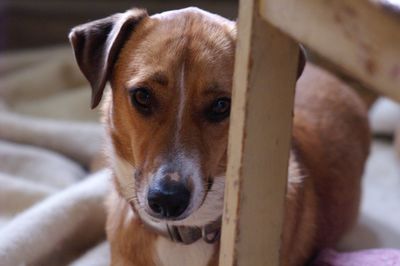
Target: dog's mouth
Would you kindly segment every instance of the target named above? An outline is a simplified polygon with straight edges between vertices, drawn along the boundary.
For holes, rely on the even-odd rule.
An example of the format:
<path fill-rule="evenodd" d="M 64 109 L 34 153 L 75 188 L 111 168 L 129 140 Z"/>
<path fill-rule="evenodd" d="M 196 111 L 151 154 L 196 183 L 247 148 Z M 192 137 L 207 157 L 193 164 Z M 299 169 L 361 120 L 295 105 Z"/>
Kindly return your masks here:
<path fill-rule="evenodd" d="M 141 207 L 137 208 L 136 205 L 134 201 L 130 201 L 129 203 L 133 212 L 139 215 L 139 219 L 140 218 L 145 221 L 150 221 L 153 223 L 164 224 L 172 226 L 176 225 L 177 226 L 192 226 L 191 224 L 187 224 L 186 225 L 185 220 L 191 218 L 191 215 L 200 209 L 205 207 L 204 201 L 205 202 L 208 194 L 208 190 L 205 194 L 199 207 L 195 209 L 191 206 L 189 206 L 190 209 L 178 217 L 168 218 L 170 217 L 162 217 L 149 212 L 146 207 Z M 138 204 L 141 205 L 140 201 Z M 200 226 L 198 225 L 192 225 L 195 226 Z M 222 217 L 222 212 L 221 215 Z M 206 225 L 205 223 L 204 226 Z"/>
<path fill-rule="evenodd" d="M 142 192 L 142 195 L 137 195 L 136 201 L 130 201 L 130 204 L 133 210 L 144 223 L 149 223 L 153 224 L 175 226 L 202 227 L 214 222 L 219 219 L 222 215 L 224 184 L 224 177 L 209 178 L 205 185 L 199 189 L 200 193 L 195 190 L 186 209 L 179 215 L 174 217 L 162 215 L 154 212 L 146 201 L 146 194 Z M 167 206 L 168 209 L 171 206 Z"/>
<path fill-rule="evenodd" d="M 188 245 L 193 243 L 200 239 L 207 243 L 212 244 L 220 239 L 222 214 L 222 208 L 220 208 L 220 213 L 216 212 L 210 217 L 210 208 L 216 210 L 219 208 L 212 208 L 216 206 L 207 206 L 212 201 L 213 195 L 211 195 L 214 182 L 208 182 L 204 195 L 201 201 L 200 206 L 192 211 L 188 210 L 185 214 L 180 217 L 171 219 L 169 218 L 161 218 L 150 215 L 145 211 L 137 212 L 134 203 L 131 202 L 132 209 L 138 214 L 142 222 L 148 229 L 169 239 L 174 242 Z"/>

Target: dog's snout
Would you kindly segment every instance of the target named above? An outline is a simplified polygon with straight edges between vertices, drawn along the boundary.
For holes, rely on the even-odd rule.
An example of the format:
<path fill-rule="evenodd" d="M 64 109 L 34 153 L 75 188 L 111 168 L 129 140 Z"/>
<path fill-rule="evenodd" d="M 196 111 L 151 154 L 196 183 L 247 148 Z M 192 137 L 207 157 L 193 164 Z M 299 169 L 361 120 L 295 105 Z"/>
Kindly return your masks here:
<path fill-rule="evenodd" d="M 190 200 L 190 192 L 184 183 L 167 178 L 163 178 L 162 181 L 158 182 L 152 186 L 150 188 L 148 192 L 148 204 L 150 208 L 156 216 L 163 218 L 177 218 L 185 211 L 189 204 Z"/>

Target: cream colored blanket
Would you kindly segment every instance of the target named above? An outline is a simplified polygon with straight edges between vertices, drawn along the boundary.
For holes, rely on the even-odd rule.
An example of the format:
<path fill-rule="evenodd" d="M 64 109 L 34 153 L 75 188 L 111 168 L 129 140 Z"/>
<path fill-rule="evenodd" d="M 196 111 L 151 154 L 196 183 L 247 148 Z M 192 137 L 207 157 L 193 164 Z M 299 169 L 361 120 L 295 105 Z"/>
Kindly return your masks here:
<path fill-rule="evenodd" d="M 110 173 L 106 170 L 89 173 L 90 163 L 102 145 L 102 128 L 98 123 L 98 113 L 89 109 L 90 91 L 86 82 L 76 66 L 71 50 L 68 46 L 44 50 L 0 55 L 0 266 L 33 265 L 108 265 L 108 246 L 103 242 L 105 238 L 104 227 L 105 222 L 104 197 L 109 186 Z"/>

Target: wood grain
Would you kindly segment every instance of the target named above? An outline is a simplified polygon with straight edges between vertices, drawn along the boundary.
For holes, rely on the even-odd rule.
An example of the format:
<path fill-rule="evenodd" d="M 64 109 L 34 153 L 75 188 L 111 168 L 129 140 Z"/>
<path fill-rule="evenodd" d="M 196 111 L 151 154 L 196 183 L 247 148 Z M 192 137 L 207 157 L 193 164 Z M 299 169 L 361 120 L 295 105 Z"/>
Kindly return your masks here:
<path fill-rule="evenodd" d="M 261 15 L 272 24 L 340 67 L 345 71 L 379 93 L 400 101 L 400 16 L 376 5 L 366 0 L 327 0 L 323 1 L 317 0 L 261 0 Z"/>
<path fill-rule="evenodd" d="M 227 173 L 220 259 L 219 265 L 279 265 L 279 251 L 281 239 L 283 208 L 287 178 L 288 161 L 292 119 L 293 100 L 299 50 L 297 44 L 278 30 L 261 19 L 258 13 L 258 1 L 244 1 L 240 2 L 239 14 L 238 37 L 235 66 L 232 109 L 230 129 L 228 155 L 229 159 Z"/>

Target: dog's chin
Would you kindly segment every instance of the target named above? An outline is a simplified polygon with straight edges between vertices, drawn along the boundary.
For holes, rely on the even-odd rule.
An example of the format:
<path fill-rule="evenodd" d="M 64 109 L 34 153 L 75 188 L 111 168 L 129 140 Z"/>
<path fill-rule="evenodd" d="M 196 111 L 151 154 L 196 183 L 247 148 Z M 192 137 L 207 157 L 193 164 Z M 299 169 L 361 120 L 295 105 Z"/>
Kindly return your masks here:
<path fill-rule="evenodd" d="M 204 200 L 200 204 L 197 208 L 194 203 L 193 206 L 189 206 L 188 211 L 183 214 L 180 219 L 161 219 L 153 216 L 147 212 L 145 207 L 141 205 L 140 201 L 135 203 L 133 207 L 134 210 L 143 222 L 150 224 L 154 226 L 161 225 L 183 226 L 196 227 L 201 227 L 211 223 L 217 220 L 222 216 L 223 208 L 224 183 L 225 178 L 223 176 L 214 178 L 213 186 L 212 187 L 205 196 Z M 134 206 L 137 204 L 138 206 Z"/>

